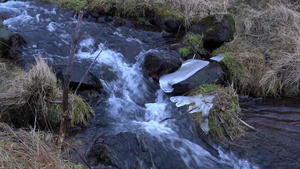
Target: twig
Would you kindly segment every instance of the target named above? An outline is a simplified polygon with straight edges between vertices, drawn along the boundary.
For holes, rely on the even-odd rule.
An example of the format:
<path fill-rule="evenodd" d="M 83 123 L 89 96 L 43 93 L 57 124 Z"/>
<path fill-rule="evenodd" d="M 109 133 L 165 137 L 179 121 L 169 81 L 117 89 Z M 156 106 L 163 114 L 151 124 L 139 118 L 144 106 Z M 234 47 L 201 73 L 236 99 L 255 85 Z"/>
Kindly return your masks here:
<path fill-rule="evenodd" d="M 94 63 L 100 55 L 102 52 L 104 48 L 104 47 L 101 49 L 101 50 L 90 65 L 81 79 L 80 82 L 77 87 L 75 91 L 71 101 L 70 104 L 70 109 L 72 106 L 73 101 L 74 103 L 75 96 L 79 88 L 88 72 Z M 105 40 L 104 46 L 105 46 L 106 42 Z"/>
<path fill-rule="evenodd" d="M 182 114 L 175 116 L 166 118 L 160 121 L 159 123 L 161 123 L 167 120 L 172 119 L 178 118 L 183 116 L 189 113 L 197 108 L 198 108 L 200 107 L 195 107 L 190 110 Z"/>
<path fill-rule="evenodd" d="M 89 165 L 85 159 L 81 156 L 75 148 L 68 143 L 64 141 L 65 144 L 74 150 L 74 151 L 81 159 L 85 164 L 85 166 L 86 164 L 88 168 L 91 169 L 90 165 Z"/>
<path fill-rule="evenodd" d="M 233 140 L 233 139 L 229 133 L 224 122 L 221 117 L 220 117 L 218 113 L 216 113 L 217 116 L 219 120 L 222 125 L 223 128 L 228 136 L 231 140 L 232 142 Z"/>
<path fill-rule="evenodd" d="M 249 128 L 253 130 L 257 130 L 255 128 L 248 124 L 237 116 L 235 113 L 230 111 L 239 121 Z"/>
<path fill-rule="evenodd" d="M 78 19 L 75 31 L 75 37 L 74 37 L 70 52 L 69 58 L 68 59 L 67 72 L 66 70 L 64 85 L 63 89 L 63 93 L 62 108 L 63 106 L 62 118 L 59 131 L 59 137 L 57 140 L 57 148 L 61 153 L 62 146 L 63 144 L 66 131 L 66 127 L 69 115 L 68 97 L 69 91 L 69 82 L 71 75 L 74 59 L 75 54 L 76 50 L 76 46 L 79 39 L 79 34 L 82 21 L 83 13 L 84 12 L 80 11 L 78 17 Z"/>

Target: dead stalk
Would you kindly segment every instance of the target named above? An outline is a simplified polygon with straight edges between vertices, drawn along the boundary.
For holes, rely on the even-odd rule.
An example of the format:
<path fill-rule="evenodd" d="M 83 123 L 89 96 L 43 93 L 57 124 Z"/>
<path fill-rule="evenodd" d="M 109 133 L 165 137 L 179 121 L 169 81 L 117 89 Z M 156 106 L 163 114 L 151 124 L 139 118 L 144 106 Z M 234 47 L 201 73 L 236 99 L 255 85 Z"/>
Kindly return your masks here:
<path fill-rule="evenodd" d="M 75 37 L 73 40 L 73 41 L 70 53 L 68 60 L 67 71 L 66 71 L 64 84 L 63 91 L 63 98 L 62 103 L 63 101 L 63 107 L 62 118 L 59 131 L 59 137 L 57 140 L 57 148 L 61 153 L 62 146 L 63 144 L 66 131 L 67 119 L 68 121 L 69 113 L 68 101 L 69 89 L 69 78 L 70 80 L 73 65 L 77 42 L 78 42 L 80 29 L 83 15 L 83 13 L 84 12 L 80 11 L 78 17 L 78 19 L 75 32 Z"/>

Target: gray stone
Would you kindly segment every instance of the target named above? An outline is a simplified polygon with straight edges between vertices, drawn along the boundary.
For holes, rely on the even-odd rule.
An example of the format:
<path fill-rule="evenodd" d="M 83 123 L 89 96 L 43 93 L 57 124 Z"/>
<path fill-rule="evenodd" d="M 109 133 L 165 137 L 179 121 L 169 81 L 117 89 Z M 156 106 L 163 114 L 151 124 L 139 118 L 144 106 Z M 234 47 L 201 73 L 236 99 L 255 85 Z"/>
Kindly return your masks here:
<path fill-rule="evenodd" d="M 218 64 L 211 62 L 213 63 L 211 63 L 202 69 L 197 72 L 193 75 L 187 79 L 183 81 L 173 85 L 174 91 L 170 94 L 175 95 L 181 95 L 192 90 L 196 88 L 202 84 L 208 83 L 209 84 L 219 84 L 223 82 L 224 73 L 221 67 L 217 65 Z"/>
<path fill-rule="evenodd" d="M 159 55 L 154 53 L 150 53 L 145 56 L 144 68 L 148 76 L 152 77 L 153 79 L 158 81 L 160 77 L 164 75 L 165 74 L 171 73 L 177 70 L 181 65 L 180 57 L 168 57 L 167 55 L 161 54 Z"/>
<path fill-rule="evenodd" d="M 88 72 L 79 88 L 79 90 L 83 91 L 84 90 L 94 90 L 98 92 L 100 92 L 103 88 L 102 84 L 98 77 L 91 72 Z M 77 87 L 80 82 L 86 71 L 86 69 L 80 67 L 74 66 L 73 65 L 72 72 L 70 79 L 70 87 L 72 90 L 76 90 Z M 64 79 L 66 71 L 66 66 L 53 66 L 56 72 L 56 77 L 61 80 L 64 81 Z"/>

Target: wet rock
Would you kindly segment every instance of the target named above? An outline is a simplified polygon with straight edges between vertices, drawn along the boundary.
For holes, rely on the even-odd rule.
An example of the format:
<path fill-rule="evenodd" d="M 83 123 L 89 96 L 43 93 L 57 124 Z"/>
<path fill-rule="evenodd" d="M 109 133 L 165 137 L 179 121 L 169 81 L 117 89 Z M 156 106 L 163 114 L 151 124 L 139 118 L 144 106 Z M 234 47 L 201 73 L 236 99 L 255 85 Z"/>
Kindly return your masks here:
<path fill-rule="evenodd" d="M 204 48 L 209 49 L 207 50 L 211 51 L 222 45 L 225 42 L 229 42 L 234 39 L 235 27 L 235 23 L 231 15 L 229 14 L 217 14 L 215 15 L 209 16 L 204 18 L 200 20 L 200 22 L 191 27 L 190 31 L 195 34 L 204 34 L 203 42 L 204 44 Z"/>
<path fill-rule="evenodd" d="M 184 26 L 182 26 L 183 21 L 181 20 L 174 19 L 170 18 L 165 18 L 161 16 L 157 15 L 156 15 L 154 19 L 155 24 L 162 29 L 168 32 L 175 33 L 177 33 L 178 30 L 183 30 L 184 28 Z"/>
<path fill-rule="evenodd" d="M 103 63 L 100 65 L 101 69 L 98 73 L 97 71 L 97 77 L 98 75 L 100 79 L 104 80 L 109 82 L 118 80 L 119 79 L 117 74 L 114 72 L 112 67 L 106 64 Z"/>
<path fill-rule="evenodd" d="M 127 132 L 123 132 L 113 136 L 102 136 L 98 138 L 92 146 L 87 154 L 88 161 L 91 165 L 99 167 L 100 166 L 106 165 L 106 167 L 127 168 L 125 169 L 134 168 L 150 168 L 155 166 L 157 168 L 186 168 L 186 167 L 183 161 L 175 161 L 171 158 L 166 158 L 170 152 L 166 152 L 162 144 L 157 142 L 157 139 L 150 139 L 145 135 L 141 137 L 135 134 Z"/>
<path fill-rule="evenodd" d="M 103 19 L 107 22 L 109 22 L 113 21 L 113 17 L 111 16 L 107 16 Z"/>
<path fill-rule="evenodd" d="M 25 40 L 21 35 L 17 34 L 13 34 L 10 38 L 10 45 L 9 54 L 10 55 L 6 56 L 14 60 L 21 60 L 22 58 L 22 51 L 25 44 L 26 46 L 26 42 Z"/>
<path fill-rule="evenodd" d="M 4 56 L 8 53 L 10 45 L 10 38 L 13 34 L 12 32 L 8 30 L 8 29 L 5 25 L 1 24 L 0 25 L 0 49 L 2 52 L 2 56 Z"/>
<path fill-rule="evenodd" d="M 91 16 L 95 18 L 99 18 L 100 16 L 100 14 L 98 12 L 94 11 L 90 13 Z"/>
<path fill-rule="evenodd" d="M 203 84 L 207 83 L 212 84 L 219 84 L 223 82 L 224 74 L 224 73 L 221 67 L 215 63 L 211 63 L 205 67 L 197 72 L 193 75 L 187 79 L 172 86 L 174 89 L 172 93 L 170 94 L 177 95 L 181 95 L 194 89 L 200 85 Z"/>
<path fill-rule="evenodd" d="M 145 56 L 144 68 L 148 76 L 152 77 L 153 79 L 158 81 L 160 77 L 164 75 L 165 74 L 171 73 L 175 71 L 181 66 L 181 60 L 180 62 L 179 58 L 174 57 L 174 58 L 167 57 L 163 55 L 158 55 L 154 53 L 150 53 Z"/>
<path fill-rule="evenodd" d="M 4 11 L 0 11 L 0 25 L 3 19 L 4 20 L 11 18 L 13 15 L 11 13 Z M 1 1 L 0 0 L 0 2 L 1 2 Z"/>
<path fill-rule="evenodd" d="M 143 151 L 141 147 L 138 143 L 138 140 L 135 134 L 129 133 L 125 132 L 127 133 L 120 133 L 114 136 L 103 136 L 97 139 L 94 145 L 93 145 L 88 153 L 88 157 L 89 161 L 90 164 L 95 165 L 101 164 L 110 165 L 114 166 L 118 168 L 131 168 L 135 166 L 136 166 L 137 162 L 136 156 L 137 154 L 141 154 Z"/>
<path fill-rule="evenodd" d="M 79 88 L 79 91 L 88 90 L 94 90 L 98 92 L 100 92 L 103 88 L 103 87 L 100 80 L 99 79 L 96 75 L 89 71 L 85 77 L 82 83 Z M 72 74 L 70 78 L 70 87 L 72 90 L 76 90 L 77 87 L 80 82 L 86 71 L 86 69 L 77 66 L 73 66 L 72 70 Z M 66 72 L 67 67 L 65 66 L 60 66 L 56 65 L 52 67 L 55 69 L 57 79 L 62 79 L 60 80 L 64 81 L 64 77 Z"/>
<path fill-rule="evenodd" d="M 1 25 L 0 23 L 0 47 L 1 55 L 2 57 L 16 61 L 21 61 L 22 59 L 22 52 L 23 48 L 26 43 L 25 39 L 20 35 L 18 34 L 13 34 L 5 25 Z"/>

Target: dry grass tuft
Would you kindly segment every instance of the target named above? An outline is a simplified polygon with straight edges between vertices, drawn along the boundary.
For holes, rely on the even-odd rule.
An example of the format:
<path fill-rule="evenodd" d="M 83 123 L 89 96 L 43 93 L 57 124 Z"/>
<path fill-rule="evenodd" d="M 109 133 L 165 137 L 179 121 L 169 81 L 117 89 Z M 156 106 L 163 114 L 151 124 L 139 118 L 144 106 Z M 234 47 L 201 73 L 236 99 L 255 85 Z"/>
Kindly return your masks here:
<path fill-rule="evenodd" d="M 0 123 L 0 164 L 1 168 L 13 169 L 16 168 L 31 168 L 36 169 L 43 168 L 47 169 L 60 168 L 68 168 L 65 161 L 62 158 L 60 154 L 56 151 L 55 147 L 54 140 L 51 134 L 43 132 L 38 132 L 32 131 L 28 132 L 21 129 L 15 130 L 10 127 L 4 123 Z"/>
<path fill-rule="evenodd" d="M 276 57 L 280 57 L 280 52 L 285 52 L 292 53 L 299 52 L 300 42 L 299 36 L 300 30 L 300 16 L 298 12 L 291 9 L 282 4 L 273 4 L 268 6 L 268 8 L 263 11 L 252 9 L 245 5 L 241 5 L 239 13 L 236 14 L 237 19 L 236 20 L 237 29 L 236 38 L 248 41 L 255 47 L 260 47 L 264 51 L 271 54 Z M 253 46 L 247 46 L 250 48 Z"/>
<path fill-rule="evenodd" d="M 298 95 L 300 91 L 300 66 L 299 68 L 300 62 L 300 58 L 299 54 L 293 54 L 287 53 L 282 55 L 282 58 L 279 59 L 274 62 L 271 66 L 270 70 L 267 71 L 264 75 L 260 81 L 260 85 L 265 87 L 266 92 L 275 95 L 277 94 Z"/>
<path fill-rule="evenodd" d="M 4 79 L 6 83 L 1 85 L 0 92 L 0 114 L 3 121 L 9 122 L 14 124 L 18 127 L 37 126 L 41 128 L 55 129 L 59 127 L 61 116 L 62 106 L 60 101 L 62 97 L 62 90 L 57 85 L 57 81 L 55 76 L 45 61 L 41 58 L 36 58 L 36 63 L 29 72 L 24 72 L 20 71 L 11 77 L 8 73 L 1 74 L 0 79 Z M 79 97 L 76 97 L 70 112 L 70 117 L 74 117 L 71 121 L 71 125 L 78 124 L 86 124 L 87 120 L 92 116 L 93 111 L 90 106 Z M 4 71 L 9 72 L 5 67 L 1 67 Z"/>

